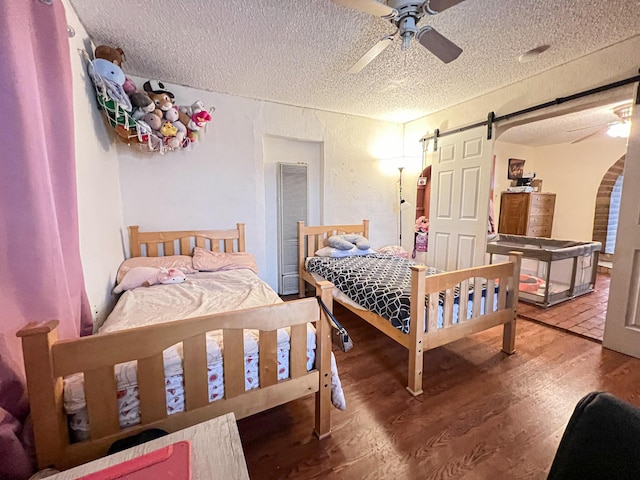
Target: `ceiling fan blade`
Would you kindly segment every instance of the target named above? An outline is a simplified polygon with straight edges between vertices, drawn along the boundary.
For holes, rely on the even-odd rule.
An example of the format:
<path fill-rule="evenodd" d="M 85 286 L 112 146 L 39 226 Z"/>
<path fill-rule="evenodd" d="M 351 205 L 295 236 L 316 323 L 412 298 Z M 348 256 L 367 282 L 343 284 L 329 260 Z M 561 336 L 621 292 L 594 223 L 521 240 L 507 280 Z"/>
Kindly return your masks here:
<path fill-rule="evenodd" d="M 426 11 L 432 14 L 437 14 L 460 3 L 465 0 L 430 0 L 426 6 Z"/>
<path fill-rule="evenodd" d="M 395 17 L 398 12 L 393 8 L 376 0 L 332 0 L 336 3 L 347 7 L 356 10 L 376 16 L 388 19 Z"/>
<path fill-rule="evenodd" d="M 432 53 L 445 63 L 449 63 L 457 58 L 461 54 L 463 50 L 431 27 L 424 27 L 417 33 L 416 37 L 421 45 L 428 49 Z"/>
<path fill-rule="evenodd" d="M 601 127 L 607 127 L 621 122 L 610 122 L 608 123 L 607 123 L 595 125 L 590 126 L 582 127 L 575 129 L 568 130 L 565 132 L 569 133 L 573 132 L 578 131 L 596 128 Z"/>
<path fill-rule="evenodd" d="M 387 35 L 381 39 L 358 60 L 346 73 L 353 74 L 357 74 L 365 67 L 385 49 L 389 46 L 392 41 L 394 37 L 391 35 Z"/>
<path fill-rule="evenodd" d="M 591 137 L 601 134 L 605 129 L 603 128 L 598 130 L 580 138 L 569 143 L 572 144 L 573 144 L 581 142 Z"/>

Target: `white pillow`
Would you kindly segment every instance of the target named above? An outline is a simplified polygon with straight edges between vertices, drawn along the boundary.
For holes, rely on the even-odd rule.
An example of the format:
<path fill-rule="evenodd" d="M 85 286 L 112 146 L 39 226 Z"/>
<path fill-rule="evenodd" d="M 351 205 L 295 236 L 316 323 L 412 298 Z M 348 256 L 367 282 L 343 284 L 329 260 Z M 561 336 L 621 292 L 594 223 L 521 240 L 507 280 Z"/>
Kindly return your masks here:
<path fill-rule="evenodd" d="M 338 258 L 354 256 L 359 256 L 371 254 L 376 253 L 376 251 L 371 249 L 363 250 L 355 246 L 349 250 L 342 250 L 327 246 L 316 251 L 314 255 L 321 257 L 329 257 Z"/>

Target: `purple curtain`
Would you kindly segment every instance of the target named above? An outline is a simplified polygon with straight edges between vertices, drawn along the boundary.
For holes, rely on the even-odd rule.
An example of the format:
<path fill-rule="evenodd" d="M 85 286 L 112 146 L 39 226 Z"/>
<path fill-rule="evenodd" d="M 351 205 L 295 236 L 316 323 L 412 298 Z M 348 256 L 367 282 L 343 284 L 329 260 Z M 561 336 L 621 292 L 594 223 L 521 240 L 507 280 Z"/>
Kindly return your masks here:
<path fill-rule="evenodd" d="M 76 190 L 72 82 L 69 46 L 64 8 L 60 0 L 48 5 L 38 0 L 0 1 L 0 105 L 4 113 L 0 118 L 0 249 L 2 271 L 0 278 L 0 415 L 0 479 L 28 478 L 33 465 L 26 442 L 28 409 L 26 404 L 21 351 L 15 332 L 29 321 L 60 320 L 59 334 L 61 338 L 72 338 L 91 331 L 91 317 L 85 290 L 80 258 Z"/>

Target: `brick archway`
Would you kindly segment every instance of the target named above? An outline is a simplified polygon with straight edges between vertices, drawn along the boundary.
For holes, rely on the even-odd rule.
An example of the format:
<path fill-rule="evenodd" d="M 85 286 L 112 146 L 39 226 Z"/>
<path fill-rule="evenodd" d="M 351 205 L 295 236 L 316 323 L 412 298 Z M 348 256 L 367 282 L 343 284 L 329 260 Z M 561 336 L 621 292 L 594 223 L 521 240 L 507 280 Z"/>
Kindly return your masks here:
<path fill-rule="evenodd" d="M 617 179 L 623 172 L 626 155 L 624 155 L 612 165 L 603 177 L 597 193 L 594 218 L 593 237 L 593 241 L 598 241 L 602 243 L 602 252 L 605 251 L 606 244 L 610 205 L 612 191 Z"/>

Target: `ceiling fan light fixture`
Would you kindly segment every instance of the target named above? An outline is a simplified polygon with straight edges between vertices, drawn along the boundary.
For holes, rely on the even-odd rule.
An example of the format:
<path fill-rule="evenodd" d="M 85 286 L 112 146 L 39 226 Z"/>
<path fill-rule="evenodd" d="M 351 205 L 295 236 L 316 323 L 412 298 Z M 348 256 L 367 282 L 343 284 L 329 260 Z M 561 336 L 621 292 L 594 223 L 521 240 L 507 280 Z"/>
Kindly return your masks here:
<path fill-rule="evenodd" d="M 629 121 L 624 121 L 622 122 L 616 123 L 608 127 L 606 132 L 608 136 L 613 137 L 624 138 L 628 138 L 630 134 L 631 122 Z"/>
<path fill-rule="evenodd" d="M 541 45 L 530 50 L 524 53 L 518 57 L 519 63 L 526 63 L 530 62 L 534 60 L 539 56 L 550 48 L 550 45 Z"/>

